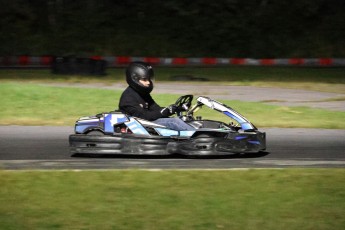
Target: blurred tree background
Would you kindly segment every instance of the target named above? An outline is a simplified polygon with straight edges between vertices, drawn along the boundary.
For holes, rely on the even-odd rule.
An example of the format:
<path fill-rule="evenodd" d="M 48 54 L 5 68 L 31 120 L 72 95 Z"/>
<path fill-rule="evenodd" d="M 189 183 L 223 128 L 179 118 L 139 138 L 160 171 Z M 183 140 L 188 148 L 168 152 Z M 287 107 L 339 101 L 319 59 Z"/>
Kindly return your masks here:
<path fill-rule="evenodd" d="M 282 0 L 278 1 L 270 0 L 219 0 L 215 1 L 203 0 L 190 1 L 186 0 L 147 0 L 143 1 L 129 0 L 0 0 L 1 5 L 0 14 L 0 55 L 93 55 L 179 57 L 203 57 L 207 56 L 222 57 L 249 57 L 256 58 L 297 57 L 345 57 L 345 0 Z"/>

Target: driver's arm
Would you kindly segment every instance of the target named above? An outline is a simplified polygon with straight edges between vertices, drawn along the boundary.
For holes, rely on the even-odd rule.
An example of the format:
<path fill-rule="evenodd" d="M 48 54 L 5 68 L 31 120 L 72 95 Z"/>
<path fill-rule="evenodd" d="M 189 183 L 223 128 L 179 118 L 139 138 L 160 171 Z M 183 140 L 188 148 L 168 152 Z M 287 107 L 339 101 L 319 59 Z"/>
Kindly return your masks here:
<path fill-rule="evenodd" d="M 162 108 L 149 96 L 145 99 L 141 97 L 135 92 L 129 88 L 128 90 L 125 90 L 120 99 L 119 105 L 119 109 L 123 112 L 131 116 L 133 116 L 147 120 L 152 121 L 160 118 L 165 117 L 161 112 Z"/>
<path fill-rule="evenodd" d="M 132 105 L 126 104 L 128 105 L 122 106 L 120 108 L 121 110 L 130 115 L 133 116 L 147 120 L 151 121 L 164 117 L 161 112 L 161 109 L 155 110 L 148 110 L 143 108 L 139 105 Z"/>

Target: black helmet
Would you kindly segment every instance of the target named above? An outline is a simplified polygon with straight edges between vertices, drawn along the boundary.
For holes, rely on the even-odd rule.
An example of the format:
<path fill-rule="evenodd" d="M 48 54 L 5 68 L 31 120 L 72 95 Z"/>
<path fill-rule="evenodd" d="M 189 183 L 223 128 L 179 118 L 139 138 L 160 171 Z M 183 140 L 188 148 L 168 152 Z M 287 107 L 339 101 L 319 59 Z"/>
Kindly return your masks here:
<path fill-rule="evenodd" d="M 126 71 L 126 80 L 128 84 L 128 85 L 141 94 L 149 94 L 153 89 L 153 85 L 152 81 L 154 74 L 154 72 L 152 66 L 147 63 L 141 62 L 137 61 L 139 62 L 131 62 L 127 68 Z M 150 81 L 150 86 L 147 87 L 143 85 L 138 81 L 141 79 L 146 79 Z"/>

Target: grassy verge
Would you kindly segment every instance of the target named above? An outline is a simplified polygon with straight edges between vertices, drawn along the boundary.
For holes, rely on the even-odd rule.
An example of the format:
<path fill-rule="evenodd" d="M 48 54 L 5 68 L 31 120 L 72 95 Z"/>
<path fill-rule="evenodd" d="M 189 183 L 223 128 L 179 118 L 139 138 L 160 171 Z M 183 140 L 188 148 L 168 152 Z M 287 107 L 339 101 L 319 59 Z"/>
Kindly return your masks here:
<path fill-rule="evenodd" d="M 18 171 L 14 172 L 0 171 L 0 217 L 1 229 L 151 229 L 266 229 L 329 229 L 333 230 L 342 229 L 345 225 L 343 215 L 345 211 L 344 169 L 288 169 L 284 170 L 213 171 L 170 171 L 152 172 L 136 170 L 97 172 L 87 171 L 77 172 L 69 171 L 26 172 Z"/>
<path fill-rule="evenodd" d="M 159 81 L 169 81 L 174 80 L 176 76 L 187 76 L 197 78 L 201 78 L 209 80 L 208 84 L 213 84 L 250 85 L 257 86 L 307 89 L 320 91 L 344 93 L 345 89 L 345 68 L 316 68 L 294 67 L 284 67 L 236 66 L 230 67 L 220 67 L 196 68 L 198 67 L 178 68 L 155 67 L 155 78 Z M 124 80 L 124 68 L 108 69 L 107 75 L 98 77 L 92 76 L 58 75 L 51 74 L 50 70 L 10 70 L 0 69 L 0 81 L 7 81 L 9 80 L 37 82 L 47 81 L 62 82 L 101 82 L 105 84 Z"/>
<path fill-rule="evenodd" d="M 43 86 L 34 84 L 12 83 L 4 83 L 0 85 L 0 91 L 7 96 L 0 97 L 0 125 L 65 125 L 72 126 L 78 117 L 111 111 L 118 107 L 118 101 L 121 91 L 115 91 L 95 89 L 67 88 L 59 87 Z M 345 129 L 345 125 L 344 112 L 339 112 L 301 107 L 291 107 L 277 106 L 256 102 L 222 101 L 240 112 L 255 124 L 260 127 L 296 127 Z M 154 95 L 154 97 L 159 104 L 164 105 L 174 103 L 178 96 L 176 95 Z M 205 109 L 196 114 L 208 118 L 218 120 L 224 120 L 225 116 L 212 110 Z"/>

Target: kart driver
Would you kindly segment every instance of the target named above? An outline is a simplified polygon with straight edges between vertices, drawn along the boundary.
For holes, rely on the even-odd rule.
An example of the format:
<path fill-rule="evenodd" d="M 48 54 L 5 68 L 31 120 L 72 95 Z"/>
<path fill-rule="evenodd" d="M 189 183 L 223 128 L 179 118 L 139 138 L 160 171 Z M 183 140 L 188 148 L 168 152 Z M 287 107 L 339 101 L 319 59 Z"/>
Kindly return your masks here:
<path fill-rule="evenodd" d="M 187 124 L 179 118 L 170 118 L 169 116 L 175 114 L 177 107 L 173 104 L 166 107 L 160 107 L 153 99 L 150 94 L 154 87 L 152 81 L 154 76 L 154 72 L 152 66 L 147 63 L 141 62 L 131 62 L 126 70 L 126 80 L 129 86 L 125 89 L 120 98 L 119 105 L 119 109 L 123 112 L 129 115 L 147 120 L 167 127 L 168 128 L 179 131 L 188 130 L 194 130 L 194 128 Z"/>

